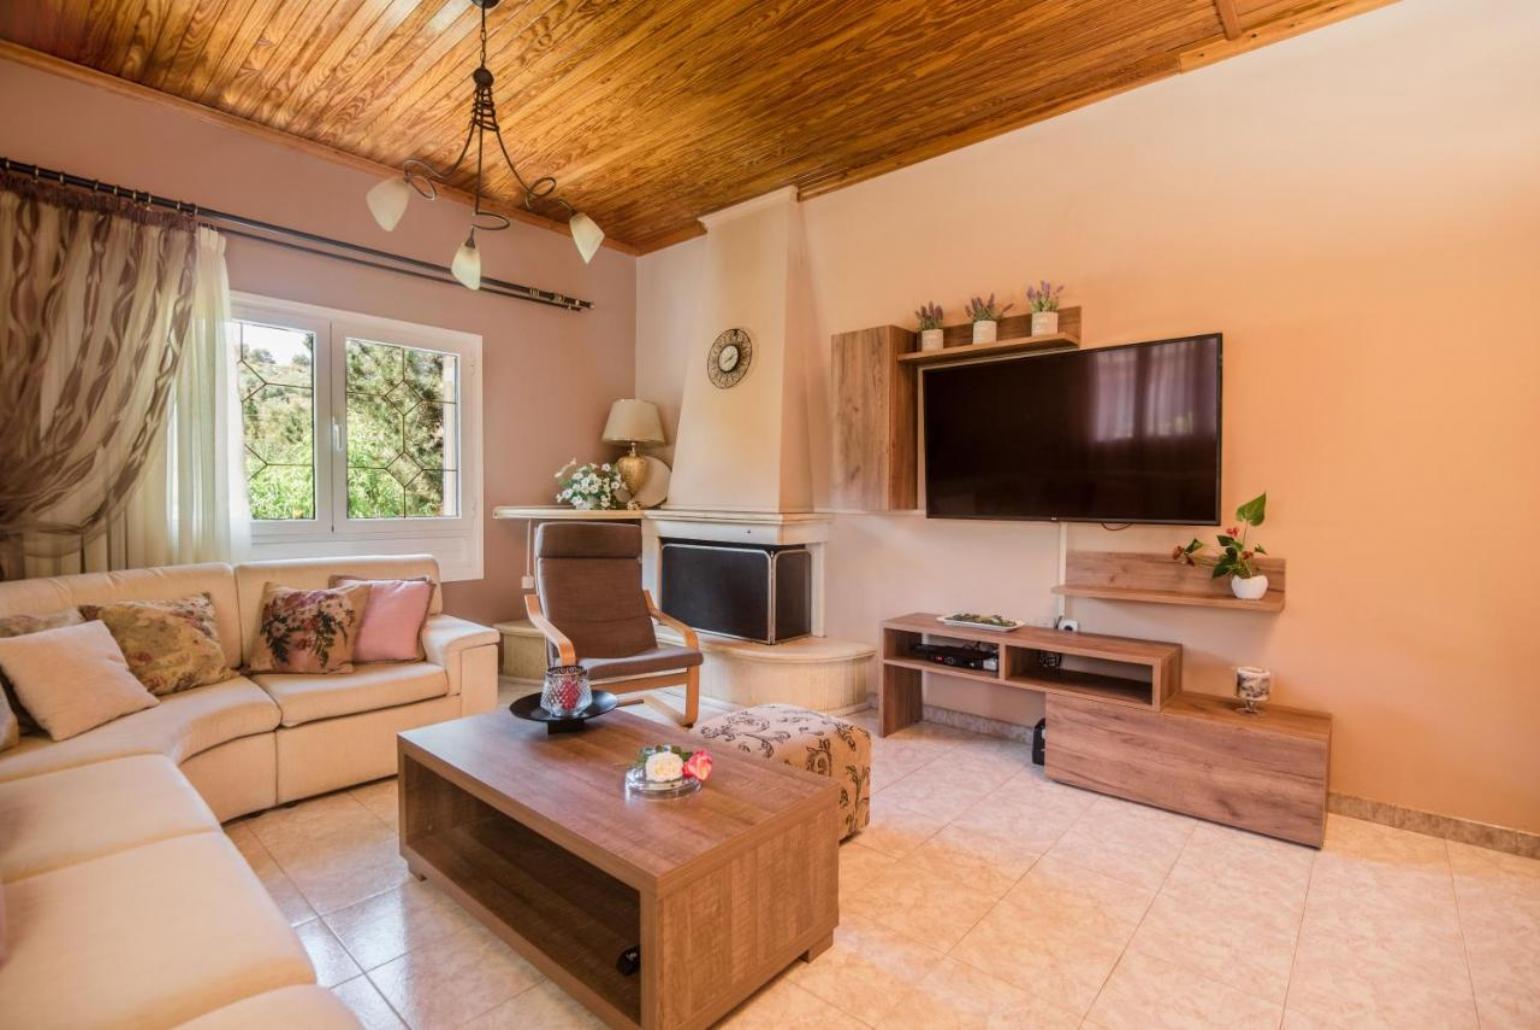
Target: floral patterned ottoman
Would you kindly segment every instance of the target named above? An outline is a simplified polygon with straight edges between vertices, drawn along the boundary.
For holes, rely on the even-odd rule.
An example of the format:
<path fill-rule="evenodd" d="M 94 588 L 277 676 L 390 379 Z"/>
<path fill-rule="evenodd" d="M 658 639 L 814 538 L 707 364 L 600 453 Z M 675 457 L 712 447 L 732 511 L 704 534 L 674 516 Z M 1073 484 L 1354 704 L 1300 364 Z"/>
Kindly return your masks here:
<path fill-rule="evenodd" d="M 763 704 L 699 722 L 693 732 L 717 744 L 780 762 L 834 779 L 840 788 L 841 839 L 863 830 L 869 821 L 869 791 L 871 760 L 871 739 L 866 729 L 828 715 L 788 704 Z"/>

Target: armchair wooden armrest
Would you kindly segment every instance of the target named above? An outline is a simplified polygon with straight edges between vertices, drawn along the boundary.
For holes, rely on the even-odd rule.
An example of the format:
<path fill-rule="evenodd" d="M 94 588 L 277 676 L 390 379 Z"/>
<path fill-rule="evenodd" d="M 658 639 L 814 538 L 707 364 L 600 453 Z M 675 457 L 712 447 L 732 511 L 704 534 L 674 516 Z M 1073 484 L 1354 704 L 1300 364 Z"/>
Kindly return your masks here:
<path fill-rule="evenodd" d="M 538 595 L 531 594 L 525 596 L 525 604 L 528 617 L 530 621 L 558 651 L 560 664 L 565 665 L 574 665 L 577 661 L 574 644 L 552 623 L 545 617 Z"/>
<path fill-rule="evenodd" d="M 650 615 L 657 621 L 679 632 L 684 640 L 685 646 L 699 651 L 699 639 L 695 630 L 682 621 L 662 611 L 655 603 L 649 591 L 644 591 L 644 595 Z"/>

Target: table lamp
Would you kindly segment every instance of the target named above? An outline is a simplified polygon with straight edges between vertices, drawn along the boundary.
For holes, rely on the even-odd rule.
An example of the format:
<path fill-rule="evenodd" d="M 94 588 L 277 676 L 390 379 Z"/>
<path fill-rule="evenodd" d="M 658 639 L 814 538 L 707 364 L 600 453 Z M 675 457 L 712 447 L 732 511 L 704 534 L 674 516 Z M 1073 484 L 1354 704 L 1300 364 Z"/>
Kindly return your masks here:
<path fill-rule="evenodd" d="M 663 444 L 665 440 L 658 410 L 653 403 L 637 399 L 621 399 L 613 402 L 603 433 L 603 442 L 629 446 L 629 453 L 617 460 L 616 466 L 629 493 L 635 497 L 646 480 L 648 469 L 647 460 L 637 453 L 638 446 Z"/>

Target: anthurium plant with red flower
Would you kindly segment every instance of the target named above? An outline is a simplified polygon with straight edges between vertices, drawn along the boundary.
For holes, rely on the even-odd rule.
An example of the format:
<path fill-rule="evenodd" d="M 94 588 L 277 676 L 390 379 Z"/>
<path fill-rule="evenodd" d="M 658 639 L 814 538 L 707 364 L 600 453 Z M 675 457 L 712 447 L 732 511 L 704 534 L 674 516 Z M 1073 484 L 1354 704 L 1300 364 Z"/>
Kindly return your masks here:
<path fill-rule="evenodd" d="M 1232 574 L 1244 579 L 1250 579 L 1258 574 L 1256 557 L 1268 554 L 1261 544 L 1249 542 L 1249 531 L 1264 524 L 1267 496 L 1264 492 L 1237 508 L 1235 515 L 1241 525 L 1230 527 L 1217 536 L 1218 554 L 1208 553 L 1208 545 L 1196 537 L 1186 545 L 1173 548 L 1172 559 L 1194 566 L 1209 566 L 1213 567 L 1212 578 L 1216 579 Z"/>

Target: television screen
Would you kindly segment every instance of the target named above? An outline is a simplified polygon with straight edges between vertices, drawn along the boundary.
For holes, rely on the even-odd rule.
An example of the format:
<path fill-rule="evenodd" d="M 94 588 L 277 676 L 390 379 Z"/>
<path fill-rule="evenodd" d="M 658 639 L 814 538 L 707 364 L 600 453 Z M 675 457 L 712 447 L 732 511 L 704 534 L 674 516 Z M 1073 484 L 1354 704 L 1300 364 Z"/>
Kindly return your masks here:
<path fill-rule="evenodd" d="M 1215 334 L 1173 340 L 1037 355 L 925 369 L 921 374 L 927 515 L 939 518 L 1059 520 L 1122 523 L 1217 524 L 1219 512 L 1221 364 L 1222 336 Z"/>

